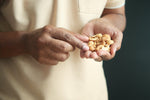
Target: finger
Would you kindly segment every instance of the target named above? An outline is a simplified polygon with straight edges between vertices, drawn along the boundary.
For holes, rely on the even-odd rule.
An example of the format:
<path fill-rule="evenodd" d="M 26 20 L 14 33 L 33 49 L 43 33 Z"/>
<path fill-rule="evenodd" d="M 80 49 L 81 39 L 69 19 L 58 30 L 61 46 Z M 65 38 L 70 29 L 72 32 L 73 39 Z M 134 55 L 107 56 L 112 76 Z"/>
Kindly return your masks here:
<path fill-rule="evenodd" d="M 88 50 L 89 49 L 87 45 L 84 44 L 86 43 L 84 43 L 73 35 L 74 34 L 76 34 L 67 30 L 62 29 L 58 29 L 57 31 L 56 29 L 56 32 L 52 34 L 52 37 L 58 39 L 65 41 L 76 47 L 80 48 L 78 49 Z"/>
<path fill-rule="evenodd" d="M 90 51 L 86 51 L 84 55 L 86 58 L 90 58 L 90 54 L 93 52 Z"/>
<path fill-rule="evenodd" d="M 122 32 L 115 32 L 113 36 L 112 35 L 112 40 L 113 38 L 114 42 L 111 46 L 111 48 L 110 52 L 113 57 L 115 56 L 117 50 L 118 51 L 121 47 L 121 45 L 123 36 Z"/>
<path fill-rule="evenodd" d="M 90 58 L 91 51 L 85 51 L 81 50 L 80 53 L 81 58 Z"/>
<path fill-rule="evenodd" d="M 80 51 L 80 57 L 82 58 L 86 57 L 84 56 L 85 52 L 86 51 L 80 50 Z"/>
<path fill-rule="evenodd" d="M 55 52 L 50 50 L 46 50 L 47 53 L 45 53 L 45 57 L 49 59 L 60 61 L 66 61 L 64 60 L 68 59 L 69 55 L 69 53 Z"/>
<path fill-rule="evenodd" d="M 118 46 L 118 44 L 114 43 L 115 44 L 111 45 L 110 54 L 114 57 L 116 53 Z"/>
<path fill-rule="evenodd" d="M 63 62 L 64 61 L 68 59 L 69 58 L 69 54 L 67 53 L 58 53 L 52 54 L 53 53 L 47 55 L 49 56 L 53 56 L 53 57 L 55 60 Z"/>
<path fill-rule="evenodd" d="M 114 32 L 113 36 L 112 37 L 113 41 L 114 39 L 114 44 L 113 44 L 116 48 L 116 50 L 119 50 L 121 47 L 123 37 L 123 33 L 119 31 L 118 32 Z"/>
<path fill-rule="evenodd" d="M 93 59 L 96 61 L 101 62 L 103 60 L 100 56 L 99 58 Z"/>
<path fill-rule="evenodd" d="M 84 42 L 88 42 L 89 41 L 89 37 L 85 35 L 78 34 L 74 34 L 74 36 Z"/>
<path fill-rule="evenodd" d="M 97 51 L 99 52 L 99 56 L 104 60 L 109 60 L 113 58 L 115 56 L 113 56 L 107 51 L 101 50 L 103 51 Z"/>
<path fill-rule="evenodd" d="M 49 50 L 50 49 L 57 52 L 69 52 L 74 50 L 75 48 L 70 44 L 64 41 L 56 39 L 51 38 L 51 40 L 50 38 L 47 44 L 49 46 Z"/>
<path fill-rule="evenodd" d="M 91 58 L 95 59 L 99 58 L 99 57 L 96 52 L 92 52 L 90 55 Z"/>
<path fill-rule="evenodd" d="M 57 60 L 49 59 L 43 57 L 39 59 L 38 58 L 38 62 L 42 64 L 49 65 L 57 65 L 58 63 L 58 61 Z"/>

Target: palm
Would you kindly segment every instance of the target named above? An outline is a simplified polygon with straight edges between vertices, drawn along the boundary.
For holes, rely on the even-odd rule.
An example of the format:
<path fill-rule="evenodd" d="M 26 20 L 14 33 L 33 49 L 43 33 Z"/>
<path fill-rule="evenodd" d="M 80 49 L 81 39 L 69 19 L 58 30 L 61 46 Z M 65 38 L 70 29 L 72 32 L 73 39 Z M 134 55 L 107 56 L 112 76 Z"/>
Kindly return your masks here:
<path fill-rule="evenodd" d="M 113 34 L 115 31 L 116 30 L 114 26 L 107 22 L 103 21 L 93 21 L 95 22 L 91 22 L 85 25 L 82 31 L 82 33 L 88 36 L 91 36 L 97 34 L 97 33 L 108 34 L 112 36 L 113 36 Z"/>
<path fill-rule="evenodd" d="M 122 32 L 119 31 L 121 30 L 118 30 L 115 26 L 108 22 L 107 21 L 98 19 L 99 20 L 94 20 L 85 25 L 82 31 L 83 34 L 87 36 L 91 36 L 96 34 L 99 33 L 105 34 L 109 34 L 111 37 L 115 42 L 111 47 L 111 53 L 105 52 L 104 50 L 103 55 L 104 56 L 106 57 L 103 57 L 107 59 L 106 60 L 112 59 L 115 55 L 116 50 L 119 50 L 121 45 L 122 39 Z M 97 52 L 94 52 L 94 53 L 90 51 L 85 52 L 81 51 L 81 56 L 83 57 L 96 59 L 97 58 L 101 55 L 102 55 L 102 52 L 101 51 Z"/>

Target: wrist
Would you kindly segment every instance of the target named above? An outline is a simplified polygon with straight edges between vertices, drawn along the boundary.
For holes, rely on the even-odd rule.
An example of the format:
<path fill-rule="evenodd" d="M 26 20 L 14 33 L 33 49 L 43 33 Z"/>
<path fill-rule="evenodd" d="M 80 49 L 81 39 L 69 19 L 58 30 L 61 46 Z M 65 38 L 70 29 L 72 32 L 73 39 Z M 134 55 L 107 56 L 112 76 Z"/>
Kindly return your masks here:
<path fill-rule="evenodd" d="M 101 18 L 101 19 L 108 22 L 117 28 L 121 31 L 124 31 L 126 24 L 126 19 L 125 15 L 115 14 L 109 14 L 104 16 Z"/>
<path fill-rule="evenodd" d="M 20 45 L 22 55 L 23 54 L 29 54 L 28 49 L 29 35 L 27 32 L 20 32 L 21 36 Z"/>
<path fill-rule="evenodd" d="M 23 54 L 26 54 L 26 48 L 25 50 L 26 46 L 26 43 L 25 45 L 26 37 L 25 39 L 26 33 L 24 32 L 20 32 L 14 31 L 16 32 L 0 32 L 0 49 L 1 47 L 0 54 L 0 58 L 6 58 L 16 56 Z"/>

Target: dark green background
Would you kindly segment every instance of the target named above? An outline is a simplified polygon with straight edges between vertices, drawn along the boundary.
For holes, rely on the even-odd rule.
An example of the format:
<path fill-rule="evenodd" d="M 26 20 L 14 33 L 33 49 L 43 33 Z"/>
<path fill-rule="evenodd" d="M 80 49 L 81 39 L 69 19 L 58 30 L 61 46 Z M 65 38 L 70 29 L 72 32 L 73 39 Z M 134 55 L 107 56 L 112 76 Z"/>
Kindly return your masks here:
<path fill-rule="evenodd" d="M 113 60 L 104 62 L 104 68 L 107 81 L 109 96 L 109 100 L 150 100 L 150 58 L 149 60 L 150 54 L 150 1 L 148 0 L 126 0 L 126 7 L 127 25 L 126 29 L 124 33 L 124 37 L 122 47 L 120 51 L 119 50 L 116 56 Z"/>

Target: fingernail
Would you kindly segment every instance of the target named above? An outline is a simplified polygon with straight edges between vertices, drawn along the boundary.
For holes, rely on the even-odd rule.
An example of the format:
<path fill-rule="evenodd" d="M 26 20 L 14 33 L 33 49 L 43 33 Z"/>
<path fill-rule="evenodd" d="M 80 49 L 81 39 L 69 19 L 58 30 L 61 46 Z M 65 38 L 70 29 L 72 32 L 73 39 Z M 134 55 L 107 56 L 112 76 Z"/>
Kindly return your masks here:
<path fill-rule="evenodd" d="M 86 50 L 85 51 L 89 50 L 89 47 L 85 45 L 82 47 L 82 50 Z"/>

